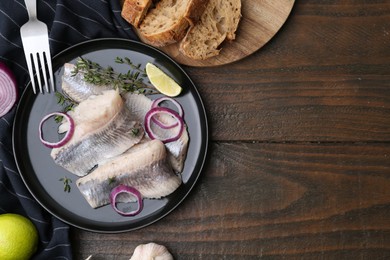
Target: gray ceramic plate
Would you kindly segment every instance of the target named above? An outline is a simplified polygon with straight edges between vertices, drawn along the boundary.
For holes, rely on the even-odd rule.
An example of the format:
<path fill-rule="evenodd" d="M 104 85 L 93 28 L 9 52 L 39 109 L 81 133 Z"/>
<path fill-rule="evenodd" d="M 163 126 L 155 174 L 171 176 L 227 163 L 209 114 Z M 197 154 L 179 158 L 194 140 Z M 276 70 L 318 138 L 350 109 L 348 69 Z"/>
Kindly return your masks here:
<path fill-rule="evenodd" d="M 53 58 L 53 66 L 55 73 L 56 89 L 60 92 L 61 78 L 63 71 L 63 64 L 67 62 L 73 63 L 81 56 L 98 63 L 103 66 L 111 66 L 116 70 L 125 72 L 128 68 L 123 65 L 114 63 L 115 57 L 128 57 L 136 64 L 144 65 L 148 62 L 152 62 L 162 68 L 183 87 L 183 92 L 177 99 L 182 105 L 185 112 L 185 120 L 188 127 L 190 139 L 189 148 L 182 175 L 183 183 L 174 193 L 160 200 L 144 200 L 144 209 L 139 215 L 132 217 L 124 217 L 116 213 L 109 205 L 96 209 L 92 209 L 81 194 L 75 184 L 77 177 L 54 163 L 50 156 L 50 150 L 39 141 L 38 130 L 39 123 L 43 117 L 49 113 L 63 110 L 58 104 L 54 93 L 49 93 L 34 95 L 31 86 L 27 86 L 20 100 L 17 110 L 13 130 L 13 145 L 16 163 L 25 184 L 36 200 L 53 215 L 67 223 L 82 229 L 98 232 L 107 232 L 111 233 L 128 231 L 140 228 L 155 222 L 165 216 L 178 206 L 189 193 L 200 175 L 206 156 L 208 141 L 208 130 L 206 114 L 201 98 L 194 84 L 182 68 L 170 58 L 159 50 L 138 42 L 120 39 L 98 39 L 76 45 L 62 52 Z M 63 183 L 58 180 L 64 176 L 72 180 L 70 193 L 64 192 Z"/>

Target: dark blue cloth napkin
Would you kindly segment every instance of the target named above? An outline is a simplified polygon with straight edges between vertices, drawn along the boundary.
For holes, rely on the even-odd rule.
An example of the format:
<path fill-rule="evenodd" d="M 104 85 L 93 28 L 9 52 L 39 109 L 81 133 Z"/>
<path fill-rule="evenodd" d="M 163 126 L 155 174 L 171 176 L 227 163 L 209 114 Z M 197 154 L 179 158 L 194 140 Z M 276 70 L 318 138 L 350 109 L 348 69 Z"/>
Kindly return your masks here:
<path fill-rule="evenodd" d="M 51 51 L 52 56 L 65 49 L 77 43 L 91 39 L 109 37 L 137 39 L 131 27 L 120 17 L 121 8 L 119 0 L 37 0 L 37 11 L 38 19 L 46 23 L 48 27 Z M 32 259 L 72 259 L 72 252 L 69 237 L 69 226 L 54 217 L 44 210 L 33 198 L 25 186 L 19 174 L 14 161 L 12 146 L 12 128 L 16 107 L 0 119 L 0 214 L 7 213 L 17 213 L 29 217 L 38 229 L 40 239 L 38 251 Z M 23 0 L 0 0 L 0 61 L 6 64 L 14 73 L 17 79 L 20 94 L 22 93 L 29 81 L 28 73 L 20 36 L 20 28 L 28 19 L 26 8 Z"/>

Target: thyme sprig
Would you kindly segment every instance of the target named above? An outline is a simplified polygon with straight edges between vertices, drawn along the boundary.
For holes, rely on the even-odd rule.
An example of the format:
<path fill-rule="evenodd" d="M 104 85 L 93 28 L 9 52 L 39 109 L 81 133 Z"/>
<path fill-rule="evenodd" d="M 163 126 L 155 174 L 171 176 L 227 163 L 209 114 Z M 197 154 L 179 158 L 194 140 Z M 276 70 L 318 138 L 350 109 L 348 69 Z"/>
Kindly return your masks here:
<path fill-rule="evenodd" d="M 63 112 L 65 113 L 72 110 L 77 104 L 76 102 L 71 99 L 67 97 L 62 93 L 58 92 L 56 92 L 55 95 L 57 99 L 57 103 L 62 106 L 63 106 Z M 55 116 L 55 118 L 54 118 L 57 123 L 61 123 L 63 118 L 62 116 Z"/>
<path fill-rule="evenodd" d="M 127 65 L 131 68 L 125 73 L 119 73 L 114 70 L 111 66 L 103 67 L 97 63 L 84 58 L 80 57 L 76 62 L 74 70 L 72 72 L 72 76 L 76 76 L 79 72 L 83 73 L 83 78 L 86 82 L 97 85 L 111 85 L 114 89 L 118 88 L 126 92 L 133 92 L 147 94 L 158 93 L 150 84 L 146 84 L 143 80 L 147 78 L 146 72 L 141 68 L 141 64 L 134 64 L 130 59 L 126 57 L 124 58 L 116 57 L 115 62 L 118 64 L 122 64 Z"/>
<path fill-rule="evenodd" d="M 114 175 L 113 177 L 109 177 L 108 180 L 108 184 L 110 185 L 114 183 L 115 183 L 116 179 L 116 178 Z"/>
<path fill-rule="evenodd" d="M 119 57 L 116 57 L 115 62 L 119 64 L 125 64 L 129 66 L 130 66 L 130 68 L 143 74 L 140 75 L 143 77 L 147 77 L 146 71 L 141 69 L 141 64 L 136 64 L 138 65 L 133 64 L 131 60 L 127 57 L 123 58 Z"/>
<path fill-rule="evenodd" d="M 68 192 L 69 193 L 71 189 L 70 183 L 72 183 L 72 180 L 66 177 L 62 177 L 64 178 L 60 178 L 59 181 L 62 181 L 64 184 L 64 192 Z"/>
<path fill-rule="evenodd" d="M 132 127 L 131 132 L 134 137 L 138 136 L 139 132 L 140 134 L 140 129 L 138 128 L 133 128 Z"/>

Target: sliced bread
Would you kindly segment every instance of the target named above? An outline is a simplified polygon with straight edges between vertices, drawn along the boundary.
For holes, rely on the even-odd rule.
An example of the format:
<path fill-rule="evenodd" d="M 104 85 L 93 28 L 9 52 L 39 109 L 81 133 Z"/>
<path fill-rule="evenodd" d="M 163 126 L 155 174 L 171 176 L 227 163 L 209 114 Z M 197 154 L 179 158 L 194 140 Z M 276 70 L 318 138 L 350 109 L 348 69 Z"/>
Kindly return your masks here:
<path fill-rule="evenodd" d="M 135 27 L 139 27 L 140 22 L 141 23 L 145 16 L 153 1 L 151 0 L 125 0 L 122 8 L 121 15 L 124 19 Z"/>
<path fill-rule="evenodd" d="M 155 8 L 150 9 L 140 25 L 138 32 L 142 40 L 152 45 L 160 47 L 179 41 L 184 37 L 189 27 L 197 23 L 205 9 L 209 0 L 161 0 L 157 3 Z"/>
<path fill-rule="evenodd" d="M 220 51 L 220 44 L 226 40 L 234 40 L 236 31 L 241 17 L 241 0 L 210 0 L 198 23 L 190 29 L 180 44 L 179 48 L 181 52 L 188 57 L 198 60 L 203 60 L 218 55 Z"/>

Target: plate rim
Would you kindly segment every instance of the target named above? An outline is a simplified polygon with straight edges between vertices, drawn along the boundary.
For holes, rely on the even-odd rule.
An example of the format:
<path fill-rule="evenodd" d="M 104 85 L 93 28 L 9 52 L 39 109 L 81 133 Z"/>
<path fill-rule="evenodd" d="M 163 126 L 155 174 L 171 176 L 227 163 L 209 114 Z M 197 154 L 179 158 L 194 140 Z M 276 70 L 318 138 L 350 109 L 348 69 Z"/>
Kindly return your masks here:
<path fill-rule="evenodd" d="M 179 70 L 191 84 L 191 95 L 196 94 L 197 108 L 201 117 L 199 119 L 203 125 L 200 144 L 200 152 L 194 168 L 189 176 L 194 178 L 181 198 L 176 201 L 174 205 L 154 219 L 143 224 L 128 228 L 102 229 L 87 227 L 74 223 L 59 215 L 54 213 L 44 202 L 35 192 L 30 186 L 21 170 L 22 156 L 17 155 L 17 142 L 15 140 L 17 131 L 17 127 L 19 123 L 17 119 L 23 115 L 22 111 L 24 106 L 21 102 L 32 97 L 35 101 L 35 94 L 32 94 L 31 83 L 31 79 L 27 84 L 19 98 L 12 127 L 12 147 L 13 155 L 18 172 L 24 184 L 33 198 L 48 212 L 53 216 L 66 223 L 74 227 L 91 232 L 102 233 L 119 233 L 132 231 L 140 229 L 150 225 L 164 218 L 177 208 L 188 196 L 198 182 L 201 175 L 207 159 L 209 144 L 209 132 L 208 119 L 203 100 L 195 84 L 191 78 L 181 65 L 164 52 L 156 48 L 145 43 L 130 39 L 118 38 L 108 37 L 110 38 L 104 38 L 92 39 L 80 42 L 61 51 L 52 58 L 53 64 L 56 64 L 56 60 L 59 60 L 68 53 L 74 51 L 75 49 L 93 44 L 107 45 L 122 44 L 126 43 L 130 46 L 135 46 L 153 50 L 161 55 Z M 127 48 L 117 48 L 122 50 L 134 51 L 131 47 Z M 102 51 L 110 48 L 102 47 L 97 50 Z M 63 207 L 63 209 L 72 213 L 68 208 Z M 53 71 L 57 68 L 53 66 Z"/>

